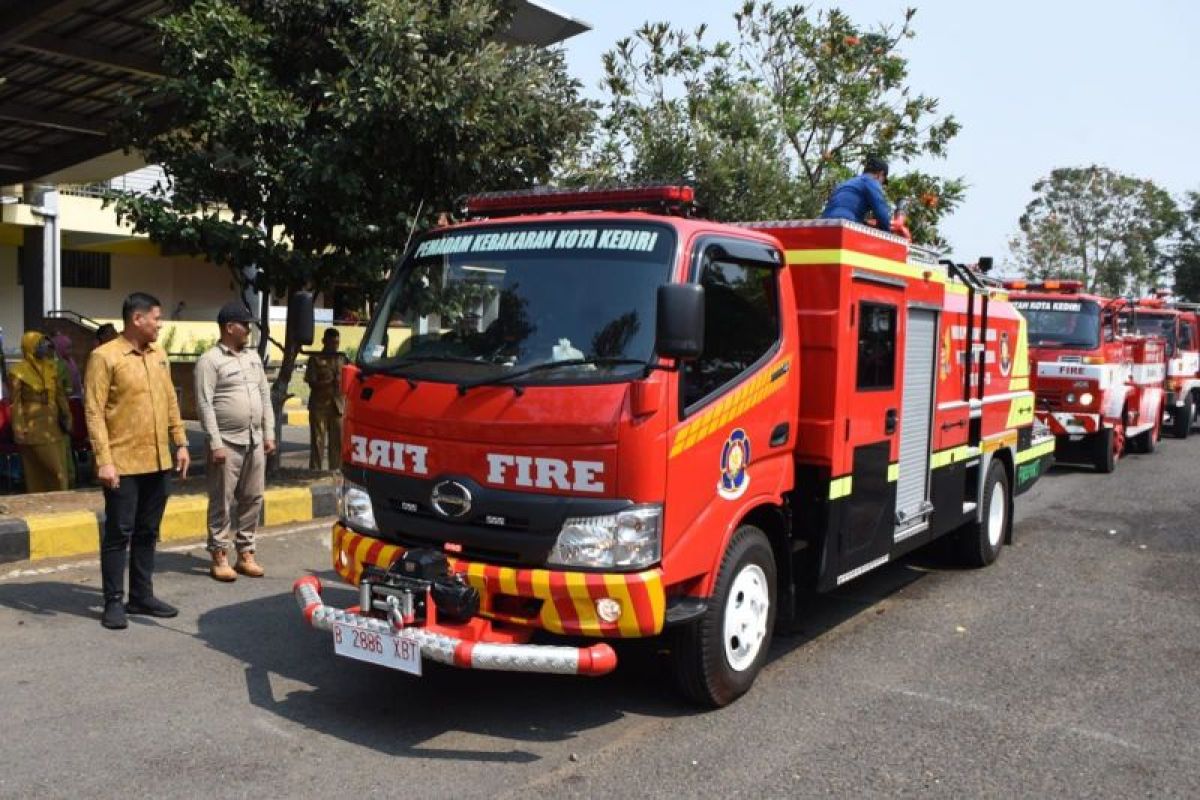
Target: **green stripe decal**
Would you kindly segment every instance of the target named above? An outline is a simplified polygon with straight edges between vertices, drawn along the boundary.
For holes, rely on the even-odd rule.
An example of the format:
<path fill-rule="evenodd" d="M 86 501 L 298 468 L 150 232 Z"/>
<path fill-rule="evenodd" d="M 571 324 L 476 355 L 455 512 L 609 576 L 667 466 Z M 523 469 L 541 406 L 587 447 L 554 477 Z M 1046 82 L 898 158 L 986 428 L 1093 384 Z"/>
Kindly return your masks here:
<path fill-rule="evenodd" d="M 936 452 L 932 454 L 930 465 L 931 469 L 937 469 L 955 463 L 965 461 L 978 456 L 980 453 L 980 449 L 967 445 Z"/>
<path fill-rule="evenodd" d="M 890 463 L 888 470 L 887 479 L 889 483 L 897 481 L 899 476 L 899 463 Z"/>
<path fill-rule="evenodd" d="M 1016 458 L 1016 463 L 1021 464 L 1034 459 L 1040 458 L 1053 453 L 1055 449 L 1055 440 L 1053 439 L 1017 453 Z"/>

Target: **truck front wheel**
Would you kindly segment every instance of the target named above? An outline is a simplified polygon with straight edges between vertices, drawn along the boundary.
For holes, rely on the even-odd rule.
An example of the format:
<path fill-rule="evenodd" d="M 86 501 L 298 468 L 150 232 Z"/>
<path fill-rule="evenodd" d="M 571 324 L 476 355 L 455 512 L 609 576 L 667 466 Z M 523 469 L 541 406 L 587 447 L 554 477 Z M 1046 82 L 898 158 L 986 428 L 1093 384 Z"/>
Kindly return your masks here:
<path fill-rule="evenodd" d="M 1093 438 L 1093 464 L 1097 472 L 1108 474 L 1115 470 L 1119 450 L 1124 448 L 1118 439 L 1118 433 L 1115 426 L 1101 429 Z"/>
<path fill-rule="evenodd" d="M 1190 391 L 1185 397 L 1182 405 L 1175 408 L 1172 417 L 1172 433 L 1176 438 L 1185 439 L 1189 436 L 1195 414 L 1194 399 Z"/>
<path fill-rule="evenodd" d="M 766 661 L 776 614 L 776 567 L 772 548 L 765 534 L 757 527 L 745 524 L 736 531 L 723 558 L 713 595 L 702 618 L 677 630 L 672 649 L 675 675 L 681 691 L 692 701 L 709 707 L 722 707 L 737 699 L 749 689 Z"/>

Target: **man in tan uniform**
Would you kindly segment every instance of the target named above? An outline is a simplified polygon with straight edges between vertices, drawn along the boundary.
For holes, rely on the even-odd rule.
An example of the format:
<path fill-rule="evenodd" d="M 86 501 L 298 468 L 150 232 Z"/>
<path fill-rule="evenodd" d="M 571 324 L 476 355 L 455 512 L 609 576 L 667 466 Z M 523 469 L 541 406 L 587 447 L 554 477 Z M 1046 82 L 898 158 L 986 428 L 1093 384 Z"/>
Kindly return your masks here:
<path fill-rule="evenodd" d="M 100 546 L 101 573 L 105 606 L 101 622 L 107 629 L 127 628 L 126 613 L 160 617 L 175 617 L 179 611 L 154 596 L 152 579 L 159 529 L 169 490 L 167 476 L 172 464 L 172 443 L 175 448 L 174 465 L 184 480 L 190 463 L 186 437 L 165 352 L 154 344 L 161 328 L 161 303 L 149 294 L 133 293 L 126 298 L 122 311 L 124 329 L 121 335 L 92 351 L 86 370 L 85 417 L 95 456 L 98 480 L 104 488 L 105 520 Z M 125 567 L 129 560 L 129 603 L 122 607 Z"/>
<path fill-rule="evenodd" d="M 341 470 L 342 419 L 345 407 L 345 398 L 340 384 L 341 370 L 348 360 L 340 351 L 340 335 L 336 328 L 329 328 L 324 333 L 322 341 L 323 350 L 309 357 L 305 373 L 305 381 L 311 388 L 309 403 L 310 437 L 311 446 L 310 469 L 321 470 L 322 454 L 327 452 L 329 471 Z"/>
<path fill-rule="evenodd" d="M 266 457 L 275 450 L 274 419 L 269 387 L 261 360 L 255 352 L 246 347 L 253 317 L 241 301 L 233 300 L 222 307 L 218 315 L 220 337 L 217 344 L 201 356 L 196 365 L 195 380 L 198 414 L 208 441 L 208 548 L 214 559 L 209 573 L 218 581 L 234 581 L 238 573 L 259 578 L 265 573 L 255 559 L 255 536 L 263 502 Z M 229 566 L 228 552 L 232 545 L 237 549 L 236 567 Z"/>

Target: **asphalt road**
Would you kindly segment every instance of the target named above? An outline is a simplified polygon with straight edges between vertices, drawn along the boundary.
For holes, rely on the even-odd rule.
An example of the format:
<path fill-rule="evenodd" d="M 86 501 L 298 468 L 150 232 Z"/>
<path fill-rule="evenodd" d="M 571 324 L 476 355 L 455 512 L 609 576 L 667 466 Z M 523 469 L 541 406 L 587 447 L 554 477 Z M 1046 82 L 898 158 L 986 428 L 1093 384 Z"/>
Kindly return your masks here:
<path fill-rule="evenodd" d="M 0 579 L 0 797 L 456 797 L 670 797 L 924 796 L 939 797 L 1200 797 L 1200 436 L 1186 442 L 1164 441 L 1157 455 L 1130 457 L 1111 477 L 1058 468 L 1020 502 L 1016 542 L 993 567 L 980 571 L 954 570 L 927 553 L 887 566 L 816 602 L 801 634 L 776 640 L 772 660 L 750 695 L 720 712 L 698 713 L 677 700 L 660 656 L 650 647 L 624 649 L 617 673 L 598 679 L 471 673 L 429 665 L 422 680 L 334 657 L 329 637 L 304 628 L 289 592 L 291 579 L 312 568 L 329 579 L 326 531 L 312 525 L 271 537 L 259 546 L 269 577 L 220 586 L 207 578 L 200 550 L 161 553 L 158 592 L 184 609 L 179 618 L 160 623 L 138 619 L 123 633 L 100 628 L 97 568 L 89 564 Z M 353 603 L 349 588 L 333 588 L 325 595 L 334 602 Z"/>

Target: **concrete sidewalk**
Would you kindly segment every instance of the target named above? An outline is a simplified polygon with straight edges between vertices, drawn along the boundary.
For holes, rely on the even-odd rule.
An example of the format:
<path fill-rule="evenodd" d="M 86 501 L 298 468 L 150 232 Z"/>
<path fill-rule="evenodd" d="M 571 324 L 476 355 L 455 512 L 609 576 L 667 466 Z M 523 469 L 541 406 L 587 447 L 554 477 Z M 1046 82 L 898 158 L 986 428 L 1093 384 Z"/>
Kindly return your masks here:
<path fill-rule="evenodd" d="M 45 507 L 52 509 L 57 505 L 69 510 L 51 510 L 44 513 L 22 513 L 0 516 L 0 563 L 5 563 L 71 556 L 97 554 L 104 518 L 102 494 L 98 489 L 46 495 Z M 266 489 L 261 525 L 268 527 L 332 516 L 335 512 L 335 484 L 332 477 L 323 476 L 308 480 L 294 480 Z M 161 541 L 203 538 L 206 534 L 207 498 L 205 494 L 185 493 L 169 497 L 160 530 Z M 180 490 L 177 482 L 172 491 Z"/>

